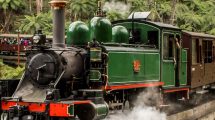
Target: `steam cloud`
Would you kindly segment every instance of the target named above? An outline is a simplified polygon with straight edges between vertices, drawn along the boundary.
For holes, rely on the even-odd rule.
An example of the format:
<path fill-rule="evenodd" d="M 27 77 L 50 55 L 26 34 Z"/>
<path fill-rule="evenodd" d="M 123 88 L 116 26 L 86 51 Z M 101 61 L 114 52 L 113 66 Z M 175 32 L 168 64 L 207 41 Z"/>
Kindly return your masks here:
<path fill-rule="evenodd" d="M 123 15 L 127 14 L 128 13 L 129 13 L 131 6 L 130 4 L 125 4 L 122 2 L 118 2 L 120 1 L 116 2 L 116 0 L 113 0 L 109 2 L 105 2 L 104 7 L 103 5 L 103 10 L 108 11 L 116 11 L 122 14 Z"/>
<path fill-rule="evenodd" d="M 123 112 L 118 112 L 114 114 L 109 116 L 106 120 L 166 120 L 166 114 L 161 112 L 156 107 L 156 105 L 158 105 L 160 101 L 160 96 L 156 89 L 152 89 L 150 88 L 140 93 L 137 98 L 135 102 L 134 103 L 134 107 L 130 112 L 130 110 Z"/>

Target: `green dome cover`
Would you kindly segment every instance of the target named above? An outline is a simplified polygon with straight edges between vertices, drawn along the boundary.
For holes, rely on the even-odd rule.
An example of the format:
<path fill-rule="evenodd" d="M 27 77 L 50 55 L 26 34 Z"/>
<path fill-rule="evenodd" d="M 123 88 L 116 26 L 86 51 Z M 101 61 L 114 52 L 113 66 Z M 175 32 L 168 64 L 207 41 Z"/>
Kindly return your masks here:
<path fill-rule="evenodd" d="M 111 23 L 108 19 L 101 17 L 94 17 L 90 22 L 90 32 L 91 40 L 95 39 L 96 41 L 103 42 L 110 42 L 112 38 L 112 30 Z"/>
<path fill-rule="evenodd" d="M 128 43 L 129 41 L 129 34 L 127 29 L 123 26 L 117 25 L 119 26 L 114 26 L 112 29 L 112 42 L 121 43 Z"/>
<path fill-rule="evenodd" d="M 67 45 L 84 45 L 88 43 L 89 41 L 90 43 L 90 31 L 88 27 L 85 23 L 80 21 L 76 21 L 76 22 L 71 23 L 68 30 L 67 35 L 67 39 L 66 41 Z"/>

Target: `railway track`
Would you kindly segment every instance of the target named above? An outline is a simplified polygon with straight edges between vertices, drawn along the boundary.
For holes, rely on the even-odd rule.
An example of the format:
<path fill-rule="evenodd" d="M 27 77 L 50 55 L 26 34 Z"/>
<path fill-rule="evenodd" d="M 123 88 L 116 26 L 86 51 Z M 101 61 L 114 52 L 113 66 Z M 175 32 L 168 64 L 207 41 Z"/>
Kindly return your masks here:
<path fill-rule="evenodd" d="M 214 120 L 215 118 L 215 113 L 214 115 L 215 109 L 215 100 L 211 100 L 213 101 L 210 101 L 206 103 L 202 104 L 191 109 L 187 110 L 174 114 L 171 115 L 167 117 L 167 120 L 204 120 L 202 119 L 209 120 Z M 205 117 L 209 118 L 207 119 L 205 119 Z M 210 118 L 207 117 L 208 116 L 210 116 Z M 211 114 L 213 115 L 210 115 Z"/>
<path fill-rule="evenodd" d="M 160 110 L 156 110 L 152 107 L 143 107 L 140 109 L 129 110 L 128 108 L 122 112 L 122 110 L 111 111 L 109 114 L 109 115 L 106 120 L 115 120 L 117 117 L 117 120 L 127 120 L 131 119 L 142 118 L 141 120 L 147 120 L 151 118 L 151 119 L 156 120 L 215 120 L 215 94 L 213 93 L 207 93 L 209 94 L 199 95 L 202 98 L 197 98 L 199 99 L 198 104 L 194 104 L 196 105 L 184 101 L 180 101 L 167 105 Z M 132 116 L 128 114 L 133 114 L 133 116 Z M 159 117 L 154 117 L 154 116 L 158 116 Z M 145 119 L 146 117 L 147 115 L 147 119 Z M 133 113 L 136 112 L 138 113 Z M 136 119 L 139 120 L 141 119 Z"/>

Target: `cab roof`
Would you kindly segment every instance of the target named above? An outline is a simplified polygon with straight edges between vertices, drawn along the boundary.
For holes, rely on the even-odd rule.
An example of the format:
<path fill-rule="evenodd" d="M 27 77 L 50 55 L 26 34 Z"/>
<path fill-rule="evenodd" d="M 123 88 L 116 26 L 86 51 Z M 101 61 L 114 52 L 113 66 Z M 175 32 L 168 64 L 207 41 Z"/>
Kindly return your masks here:
<path fill-rule="evenodd" d="M 149 21 L 141 19 L 127 19 L 125 20 L 120 20 L 112 22 L 112 24 L 124 23 L 125 22 L 136 22 L 148 24 L 158 27 L 161 29 L 164 28 L 176 30 L 182 30 L 176 26 L 172 26 L 174 25 L 164 23 L 158 22 Z"/>
<path fill-rule="evenodd" d="M 183 33 L 189 35 L 189 36 L 198 37 L 211 38 L 215 39 L 215 36 L 213 35 L 202 33 L 195 32 L 183 31 Z"/>

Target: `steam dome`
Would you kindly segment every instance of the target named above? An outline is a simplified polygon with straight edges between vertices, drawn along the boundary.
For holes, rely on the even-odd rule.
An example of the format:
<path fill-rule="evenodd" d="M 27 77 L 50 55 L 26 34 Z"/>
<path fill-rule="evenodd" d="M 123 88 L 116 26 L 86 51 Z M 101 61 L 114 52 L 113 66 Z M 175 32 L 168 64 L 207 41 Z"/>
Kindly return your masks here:
<path fill-rule="evenodd" d="M 76 21 L 76 22 L 71 23 L 68 30 L 67 35 L 67 39 L 66 41 L 67 45 L 83 45 L 88 44 L 86 43 L 90 41 L 90 31 L 88 27 L 85 23 L 80 21 Z"/>
<path fill-rule="evenodd" d="M 120 43 L 128 43 L 129 41 L 129 34 L 127 29 L 123 26 L 117 25 L 119 26 L 114 26 L 112 29 L 112 38 L 113 42 Z"/>
<path fill-rule="evenodd" d="M 112 38 L 112 30 L 111 23 L 108 19 L 101 17 L 94 17 L 90 22 L 90 32 L 91 40 L 95 40 L 101 42 L 110 42 Z"/>

